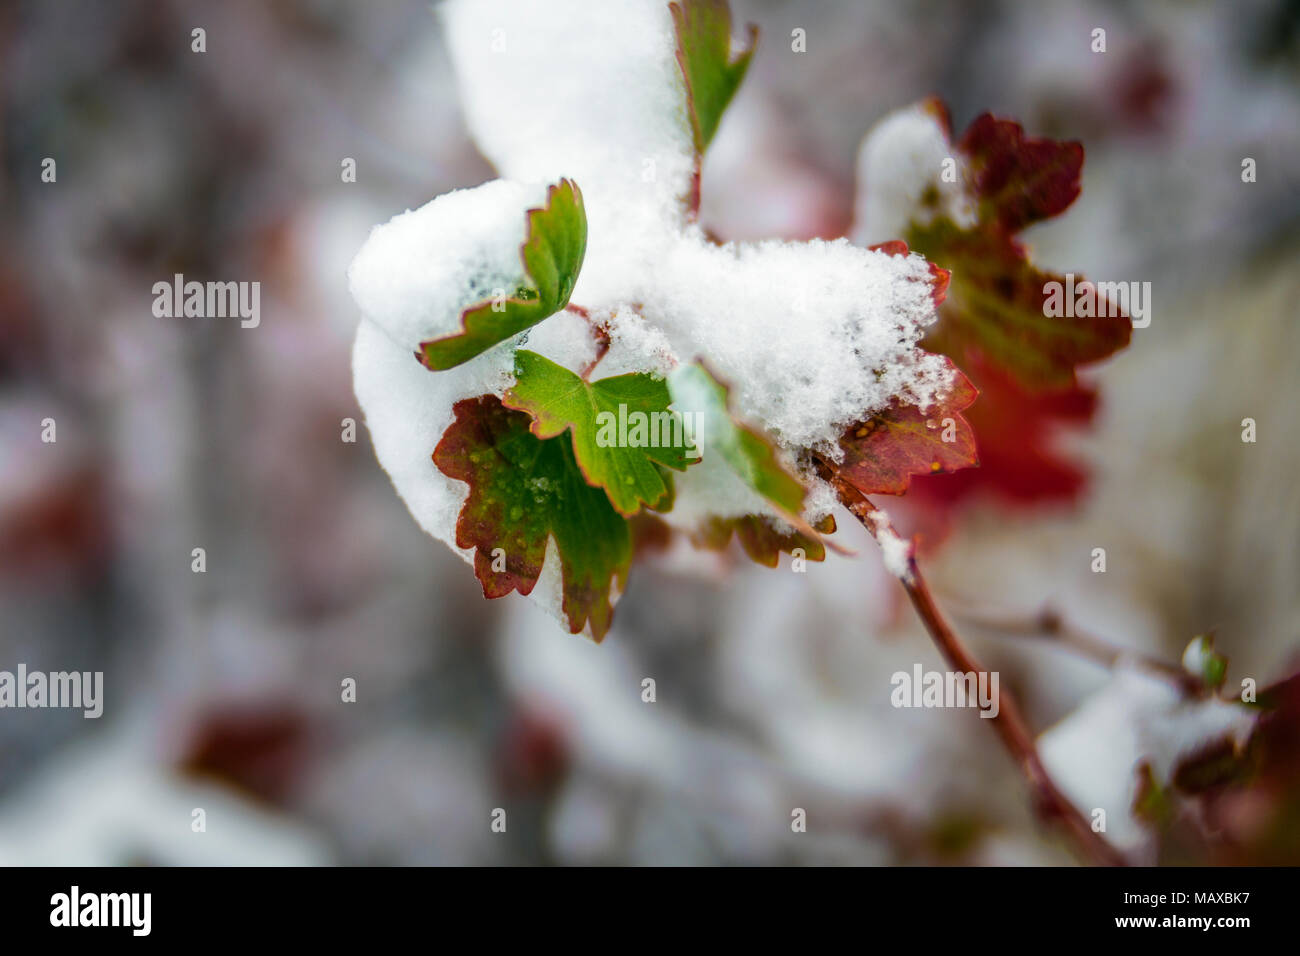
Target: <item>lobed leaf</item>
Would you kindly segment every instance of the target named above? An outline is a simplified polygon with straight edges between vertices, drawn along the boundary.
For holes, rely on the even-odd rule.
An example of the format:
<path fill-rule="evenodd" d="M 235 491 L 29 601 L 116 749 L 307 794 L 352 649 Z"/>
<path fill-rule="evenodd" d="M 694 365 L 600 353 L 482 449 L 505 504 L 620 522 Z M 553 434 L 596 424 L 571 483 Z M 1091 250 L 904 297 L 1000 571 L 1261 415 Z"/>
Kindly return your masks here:
<path fill-rule="evenodd" d="M 792 524 L 803 525 L 802 520 L 797 517 L 802 508 L 805 492 L 804 485 L 777 460 L 774 444 L 760 433 L 738 422 L 730 412 L 728 390 L 700 363 L 678 366 L 668 378 L 668 387 L 676 410 L 694 416 L 696 435 L 703 453 L 715 451 L 746 484 L 776 506 Z"/>
<path fill-rule="evenodd" d="M 462 331 L 421 343 L 420 359 L 425 366 L 436 371 L 449 369 L 469 360 L 491 347 L 535 325 L 566 306 L 580 270 L 586 249 L 587 227 L 581 191 L 572 180 L 564 179 L 548 188 L 545 206 L 527 211 L 527 236 L 521 247 L 521 258 L 527 283 L 503 302 L 488 300 L 471 306 L 462 313 Z"/>
<path fill-rule="evenodd" d="M 948 361 L 954 378 L 952 388 L 933 406 L 923 409 L 894 399 L 886 409 L 847 430 L 838 442 L 845 455 L 837 468 L 838 474 L 864 494 L 902 494 L 907 490 L 913 476 L 946 473 L 978 464 L 974 432 L 962 412 L 975 401 L 978 393 L 967 377 Z"/>
<path fill-rule="evenodd" d="M 921 344 L 926 349 L 949 356 L 970 378 L 980 395 L 966 416 L 973 427 L 981 458 L 981 470 L 937 480 L 921 477 L 911 490 L 939 500 L 951 500 L 981 486 L 1021 501 L 1071 497 L 1083 486 L 1084 473 L 1054 450 L 1051 441 L 1061 424 L 1089 422 L 1096 407 L 1096 392 L 1076 380 L 1078 367 L 1106 358 L 1128 344 L 1132 325 L 1126 314 L 1102 315 L 1110 305 L 1091 288 L 1092 317 L 1054 317 L 1045 314 L 1047 282 L 1066 284 L 1066 278 L 1034 267 L 1016 235 L 1024 227 L 1063 212 L 1079 196 L 1083 151 L 1080 144 L 1026 136 L 1021 125 L 985 114 L 975 120 L 955 147 L 963 159 L 976 219 L 972 225 L 961 226 L 948 217 L 928 218 L 920 208 L 905 238 L 914 250 L 952 271 L 947 294 L 939 309 L 939 319 Z M 923 104 L 948 131 L 947 112 L 939 101 Z"/>
<path fill-rule="evenodd" d="M 513 591 L 526 595 L 532 592 L 541 572 L 549 539 L 555 542 L 562 572 L 562 609 L 574 634 L 589 626 L 594 639 L 600 641 L 608 630 L 612 614 L 611 591 L 625 587 L 632 556 L 632 542 L 627 520 L 616 511 L 603 491 L 586 483 L 567 436 L 542 440 L 531 432 L 529 415 L 506 407 L 493 395 L 457 402 L 453 420 L 433 453 L 434 464 L 447 476 L 467 483 L 470 490 L 456 522 L 456 546 L 475 549 L 474 568 L 487 598 L 501 597 Z"/>
<path fill-rule="evenodd" d="M 679 414 L 669 409 L 670 398 L 667 383 L 648 374 L 634 373 L 607 378 L 591 383 L 539 354 L 521 349 L 515 356 L 516 385 L 505 395 L 504 406 L 528 413 L 532 419 L 531 432 L 539 438 L 550 439 L 570 431 L 575 458 L 588 484 L 604 489 L 615 509 L 627 517 L 639 511 L 644 503 L 654 509 L 663 505 L 671 493 L 671 479 L 658 465 L 682 472 L 697 457 Z"/>
<path fill-rule="evenodd" d="M 674 23 L 677 42 L 676 56 L 684 78 L 695 149 L 697 154 L 703 154 L 714 136 L 723 114 L 747 72 L 757 39 L 757 29 L 753 24 L 748 27 L 748 47 L 732 59 L 731 54 L 731 14 L 726 0 L 681 0 L 669 4 Z"/>

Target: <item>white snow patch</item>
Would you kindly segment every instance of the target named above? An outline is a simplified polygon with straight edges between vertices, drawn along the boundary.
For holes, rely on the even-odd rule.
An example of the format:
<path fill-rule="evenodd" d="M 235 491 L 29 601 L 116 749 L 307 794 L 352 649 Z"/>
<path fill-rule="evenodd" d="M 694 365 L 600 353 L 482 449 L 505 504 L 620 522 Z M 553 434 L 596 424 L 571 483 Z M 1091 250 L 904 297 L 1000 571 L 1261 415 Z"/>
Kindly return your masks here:
<path fill-rule="evenodd" d="M 662 330 L 650 324 L 632 307 L 623 304 L 604 320 L 609 334 L 610 347 L 595 373 L 601 378 L 634 372 L 648 373 L 658 378 L 665 378 L 679 362 L 671 342 Z"/>
<path fill-rule="evenodd" d="M 912 545 L 898 534 L 894 529 L 888 515 L 882 510 L 877 509 L 867 513 L 873 535 L 880 546 L 884 567 L 893 576 L 907 583 L 912 578 L 911 569 Z"/>
<path fill-rule="evenodd" d="M 353 352 L 354 388 L 374 444 L 376 455 L 414 518 L 425 531 L 472 561 L 472 551 L 457 549 L 454 540 L 456 518 L 467 495 L 468 485 L 445 476 L 434 464 L 431 455 L 453 418 L 453 407 L 456 401 L 489 393 L 502 395 L 511 381 L 512 354 L 507 342 L 452 370 L 435 374 L 422 367 L 408 350 L 393 343 L 376 324 L 364 319 L 359 326 Z"/>
<path fill-rule="evenodd" d="M 923 224 L 945 215 L 961 226 L 969 226 L 975 223 L 975 209 L 967 192 L 964 159 L 950 142 L 939 118 L 922 103 L 894 112 L 878 122 L 862 140 L 857 163 L 858 187 L 853 235 L 860 244 L 867 245 L 903 238 L 913 221 Z M 945 181 L 942 175 L 946 159 L 954 160 L 955 181 Z M 931 190 L 937 201 L 929 206 L 922 200 Z"/>
<path fill-rule="evenodd" d="M 422 341 L 453 334 L 461 329 L 461 312 L 467 307 L 501 294 L 511 296 L 525 276 L 520 250 L 527 233 L 527 211 L 545 204 L 545 186 L 494 180 L 477 187 L 450 192 L 374 228 L 349 268 L 349 289 L 362 312 L 409 352 L 417 351 Z"/>
<path fill-rule="evenodd" d="M 647 320 L 663 329 L 683 361 L 703 356 L 732 389 L 733 411 L 770 432 L 788 452 L 805 447 L 832 453 L 844 428 L 888 404 L 893 396 L 905 393 L 920 404 L 930 404 L 951 382 L 943 361 L 926 358 L 915 346 L 935 317 L 928 263 L 920 256 L 897 257 L 862 249 L 844 240 L 797 243 L 774 241 L 716 246 L 692 232 L 670 245 L 659 262 L 629 263 L 629 280 L 637 280 L 636 297 Z"/>
<path fill-rule="evenodd" d="M 467 126 L 483 153 L 504 176 L 527 181 L 552 181 L 565 175 L 576 180 L 585 194 L 592 244 L 603 248 L 654 223 L 680 222 L 685 212 L 680 200 L 689 193 L 694 151 L 670 11 L 663 0 L 617 0 L 600 3 L 578 0 L 450 0 L 439 8 L 459 86 Z"/>
<path fill-rule="evenodd" d="M 1193 755 L 1200 749 L 1228 736 L 1238 745 L 1243 745 L 1255 723 L 1255 714 L 1239 704 L 1215 698 L 1190 700 L 1167 681 L 1122 663 L 1105 686 L 1064 719 L 1040 735 L 1038 744 L 1041 761 L 1060 787 L 1080 811 L 1089 818 L 1095 808 L 1106 810 L 1106 838 L 1121 851 L 1139 853 L 1151 848 L 1151 835 L 1131 810 L 1138 791 L 1138 765 L 1148 760 L 1158 781 L 1165 784 L 1179 760 Z"/>

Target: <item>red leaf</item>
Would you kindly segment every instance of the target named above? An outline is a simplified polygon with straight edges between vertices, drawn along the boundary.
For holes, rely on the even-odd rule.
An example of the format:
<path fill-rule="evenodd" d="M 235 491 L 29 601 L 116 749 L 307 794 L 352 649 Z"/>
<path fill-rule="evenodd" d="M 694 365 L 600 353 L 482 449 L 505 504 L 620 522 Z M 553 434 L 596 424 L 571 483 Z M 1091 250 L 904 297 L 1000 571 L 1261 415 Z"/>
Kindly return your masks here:
<path fill-rule="evenodd" d="M 969 375 L 980 396 L 967 415 L 975 433 L 981 461 L 980 471 L 934 480 L 924 479 L 915 487 L 922 497 L 954 501 L 975 487 L 989 487 L 1017 501 L 1072 497 L 1084 486 L 1084 471 L 1060 456 L 1051 444 L 1061 425 L 1089 423 L 1096 406 L 1096 392 L 1077 383 L 1077 367 L 1106 358 L 1129 343 L 1132 322 L 1077 277 L 1076 287 L 1088 290 L 1093 316 L 1062 317 L 1047 314 L 1048 282 L 1066 283 L 1066 278 L 1035 268 L 1015 234 L 1026 226 L 1061 213 L 1079 196 L 1083 149 L 1077 142 L 1061 142 L 1027 136 L 1020 124 L 985 114 L 975 120 L 956 146 L 965 159 L 967 184 L 976 206 L 976 223 L 963 227 L 945 216 L 923 224 L 915 221 L 907 236 L 912 248 L 953 271 L 947 296 L 939 308 L 939 319 L 921 345 L 949 357 Z M 924 104 L 948 129 L 946 112 L 936 100 Z"/>
<path fill-rule="evenodd" d="M 965 413 L 974 431 L 981 467 L 958 474 L 918 478 L 913 484 L 908 497 L 937 503 L 954 503 L 979 490 L 986 489 L 1007 500 L 1023 504 L 1042 501 L 1072 499 L 1082 490 L 1087 477 L 1082 468 L 1066 459 L 1053 445 L 1064 427 L 1086 425 L 1092 420 L 1098 404 L 1095 389 L 1076 384 L 1057 391 L 1032 393 L 1019 386 L 1012 377 L 989 366 L 986 362 L 979 361 L 969 370 L 973 379 L 980 383 L 978 399 Z"/>
<path fill-rule="evenodd" d="M 1009 233 L 1017 232 L 1032 223 L 1061 214 L 1081 192 L 1080 179 L 1084 148 L 1076 141 L 1062 142 L 1027 136 L 1019 123 L 994 117 L 987 113 L 978 117 L 967 130 L 959 145 L 966 158 L 974 189 L 979 200 L 981 225 L 995 223 Z"/>
<path fill-rule="evenodd" d="M 977 464 L 975 435 L 962 412 L 976 400 L 977 392 L 965 375 L 953 365 L 954 383 L 949 392 L 933 405 L 924 409 L 895 400 L 885 410 L 850 428 L 839 441 L 845 455 L 837 470 L 840 475 L 863 494 L 903 494 L 914 476 L 946 473 Z"/>

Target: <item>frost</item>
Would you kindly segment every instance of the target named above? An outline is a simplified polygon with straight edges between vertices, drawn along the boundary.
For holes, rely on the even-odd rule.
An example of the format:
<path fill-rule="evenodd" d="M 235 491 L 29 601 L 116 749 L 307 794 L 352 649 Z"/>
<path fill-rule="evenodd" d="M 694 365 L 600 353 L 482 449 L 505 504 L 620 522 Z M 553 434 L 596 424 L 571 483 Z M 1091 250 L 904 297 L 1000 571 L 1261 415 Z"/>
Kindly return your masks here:
<path fill-rule="evenodd" d="M 1150 836 L 1132 811 L 1138 788 L 1138 765 L 1148 760 L 1157 780 L 1165 784 L 1179 761 L 1218 741 L 1229 737 L 1239 746 L 1244 744 L 1255 722 L 1255 713 L 1239 704 L 1215 698 L 1187 700 L 1173 684 L 1122 664 L 1108 683 L 1070 715 L 1038 737 L 1041 760 L 1068 798 L 1087 815 L 1094 807 L 1107 810 L 1107 838 L 1122 851 L 1139 851 L 1147 845 Z"/>
<path fill-rule="evenodd" d="M 894 112 L 877 123 L 862 140 L 857 163 L 858 187 L 855 213 L 854 238 L 865 246 L 903 237 L 915 221 L 924 224 L 945 215 L 959 226 L 967 227 L 975 224 L 975 210 L 966 190 L 963 159 L 950 142 L 942 120 L 923 103 Z M 953 182 L 944 181 L 944 163 L 953 160 Z"/>
<path fill-rule="evenodd" d="M 803 517 L 811 524 L 816 525 L 833 513 L 839 502 L 837 494 L 827 482 L 815 480 L 810 476 L 805 475 L 805 480 L 810 483 L 808 495 L 805 501 L 804 513 Z"/>
<path fill-rule="evenodd" d="M 519 251 L 527 232 L 526 211 L 544 204 L 546 187 L 495 180 L 470 189 L 456 190 L 374 228 L 349 269 L 350 290 L 362 313 L 409 352 L 417 351 L 422 341 L 453 334 L 461 328 L 460 317 L 466 307 L 499 296 L 511 296 L 525 275 Z"/>

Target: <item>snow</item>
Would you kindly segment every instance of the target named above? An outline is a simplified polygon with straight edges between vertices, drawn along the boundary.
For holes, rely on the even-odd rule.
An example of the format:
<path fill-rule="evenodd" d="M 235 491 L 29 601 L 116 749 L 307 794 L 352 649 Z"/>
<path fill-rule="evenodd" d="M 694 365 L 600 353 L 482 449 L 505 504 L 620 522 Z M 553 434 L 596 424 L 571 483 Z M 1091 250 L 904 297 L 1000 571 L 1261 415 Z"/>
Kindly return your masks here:
<path fill-rule="evenodd" d="M 858 242 L 868 245 L 905 237 L 911 222 L 927 223 L 945 215 L 961 227 L 974 225 L 975 209 L 966 191 L 964 160 L 949 141 L 944 126 L 935 111 L 923 102 L 890 114 L 877 123 L 863 139 L 858 156 L 858 186 L 853 235 Z M 942 174 L 946 158 L 955 160 L 953 182 L 945 182 Z M 930 190 L 936 199 L 932 206 L 922 201 Z"/>
<path fill-rule="evenodd" d="M 846 240 L 799 243 L 772 241 L 718 246 L 690 233 L 665 249 L 662 261 L 629 272 L 645 317 L 665 330 L 679 355 L 687 358 L 704 357 L 733 389 L 733 409 L 768 430 L 788 452 L 807 447 L 832 454 L 843 429 L 905 391 L 924 404 L 931 402 L 950 381 L 941 360 L 923 358 L 915 346 L 935 317 L 927 263 L 920 256 L 894 257 L 856 247 Z"/>
<path fill-rule="evenodd" d="M 466 484 L 446 477 L 432 463 L 432 453 L 452 419 L 454 402 L 487 393 L 500 394 L 508 385 L 513 362 L 508 343 L 503 343 L 463 365 L 443 373 L 431 373 L 416 361 L 410 350 L 395 344 L 374 322 L 362 320 L 353 350 L 354 388 L 374 444 L 376 455 L 414 518 L 425 531 L 472 561 L 473 551 L 457 549 L 454 540 L 456 518 L 469 490 Z"/>
<path fill-rule="evenodd" d="M 525 275 L 519 250 L 527 234 L 526 212 L 545 203 L 545 185 L 528 186 L 499 179 L 474 188 L 458 190 L 442 195 L 414 211 L 409 210 L 374 228 L 349 269 L 349 289 L 362 312 L 409 352 L 417 351 L 421 342 L 459 332 L 463 309 L 497 295 L 511 296 Z"/>
<path fill-rule="evenodd" d="M 1070 800 L 1090 819 L 1094 808 L 1106 810 L 1106 838 L 1121 851 L 1140 854 L 1149 848 L 1152 836 L 1132 811 L 1138 788 L 1137 768 L 1142 761 L 1149 761 L 1156 779 L 1165 785 L 1178 762 L 1217 741 L 1228 738 L 1243 746 L 1255 722 L 1255 714 L 1240 704 L 1215 698 L 1187 700 L 1173 683 L 1121 662 L 1108 683 L 1063 720 L 1039 736 L 1038 747 L 1043 764 Z"/>
<path fill-rule="evenodd" d="M 880 547 L 885 569 L 893 576 L 905 582 L 912 581 L 911 561 L 912 555 L 912 546 L 895 531 L 888 515 L 883 511 L 878 509 L 867 513 L 872 533 Z"/>
<path fill-rule="evenodd" d="M 604 320 L 610 339 L 609 350 L 601 361 L 599 371 L 600 377 L 609 377 L 630 372 L 646 372 L 658 378 L 665 378 L 679 362 L 678 358 L 666 334 L 660 329 L 648 323 L 635 309 L 625 305 L 617 308 Z"/>
<path fill-rule="evenodd" d="M 637 233 L 652 222 L 680 222 L 683 212 L 680 200 L 688 193 L 695 160 L 683 82 L 675 56 L 675 38 L 668 4 L 659 0 L 618 0 L 596 4 L 583 0 L 450 0 L 439 9 L 459 86 L 467 126 L 483 153 L 503 176 L 526 181 L 553 181 L 565 175 L 578 181 L 587 202 L 592 245 L 603 248 L 629 230 Z"/>

